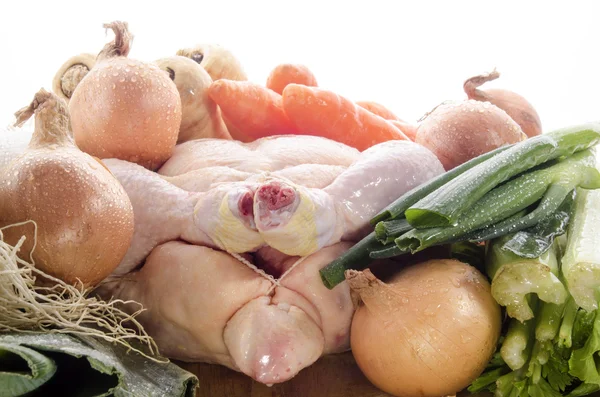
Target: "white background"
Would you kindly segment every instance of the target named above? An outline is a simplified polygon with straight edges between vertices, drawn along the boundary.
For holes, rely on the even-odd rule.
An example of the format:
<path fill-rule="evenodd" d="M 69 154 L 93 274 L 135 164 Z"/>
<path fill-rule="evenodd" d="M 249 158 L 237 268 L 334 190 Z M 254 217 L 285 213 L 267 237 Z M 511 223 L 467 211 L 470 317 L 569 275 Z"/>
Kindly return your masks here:
<path fill-rule="evenodd" d="M 103 23 L 118 19 L 127 21 L 135 38 L 130 56 L 148 61 L 174 54 L 178 48 L 191 46 L 198 42 L 217 42 L 231 49 L 242 62 L 251 80 L 264 83 L 269 72 L 277 63 L 290 62 L 304 63 L 314 72 L 320 85 L 355 100 L 375 100 L 387 106 L 403 119 L 415 121 L 441 101 L 464 98 L 462 83 L 468 77 L 498 67 L 501 78 L 488 86 L 509 88 L 525 96 L 538 110 L 545 130 L 600 119 L 600 63 L 600 2 L 586 1 L 540 2 L 526 1 L 325 1 L 251 1 L 203 0 L 146 2 L 81 0 L 77 1 L 3 1 L 0 10 L 0 128 L 11 122 L 14 111 L 28 104 L 37 90 L 42 87 L 49 89 L 55 72 L 66 59 L 81 52 L 98 52 L 113 36 L 102 28 Z"/>

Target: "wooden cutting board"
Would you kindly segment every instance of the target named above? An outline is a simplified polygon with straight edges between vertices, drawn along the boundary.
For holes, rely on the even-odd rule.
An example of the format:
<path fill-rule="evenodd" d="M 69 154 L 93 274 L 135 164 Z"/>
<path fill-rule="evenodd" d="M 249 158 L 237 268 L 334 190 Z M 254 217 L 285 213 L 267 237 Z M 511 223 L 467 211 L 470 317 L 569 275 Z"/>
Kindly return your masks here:
<path fill-rule="evenodd" d="M 313 365 L 303 370 L 295 377 L 287 382 L 269 387 L 259 383 L 244 375 L 222 366 L 206 364 L 177 362 L 177 364 L 196 375 L 199 381 L 198 397 L 390 397 L 390 395 L 379 390 L 370 383 L 362 373 L 356 364 L 351 352 L 341 354 L 324 356 Z M 460 397 L 473 396 L 468 393 L 462 393 Z M 488 395 L 480 394 L 476 397 L 488 397 Z"/>

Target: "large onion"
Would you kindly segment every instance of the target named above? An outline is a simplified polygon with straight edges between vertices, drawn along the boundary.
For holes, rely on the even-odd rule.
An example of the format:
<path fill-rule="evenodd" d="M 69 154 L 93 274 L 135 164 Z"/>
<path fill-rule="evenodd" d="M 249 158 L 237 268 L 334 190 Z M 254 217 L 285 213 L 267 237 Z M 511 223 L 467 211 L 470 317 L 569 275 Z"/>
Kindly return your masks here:
<path fill-rule="evenodd" d="M 452 395 L 468 386 L 484 369 L 495 350 L 501 327 L 500 308 L 491 295 L 489 284 L 482 274 L 469 265 L 453 260 L 440 259 L 428 261 L 405 269 L 386 284 L 379 280 L 368 270 L 362 272 L 350 270 L 346 276 L 351 289 L 358 294 L 362 303 L 357 310 L 353 319 L 351 331 L 351 345 L 354 356 L 361 370 L 372 383 L 384 391 L 396 396 L 408 397 L 425 396 L 436 397 Z"/>
<path fill-rule="evenodd" d="M 493 72 L 472 77 L 466 80 L 463 85 L 465 92 L 470 99 L 491 103 L 503 110 L 517 123 L 528 137 L 539 135 L 542 133 L 542 128 L 540 118 L 533 105 L 522 96 L 510 90 L 490 88 L 491 89 L 480 89 L 479 87 L 487 82 L 497 79 L 501 75 L 495 69 Z"/>
<path fill-rule="evenodd" d="M 493 150 L 504 145 L 516 143 L 527 138 L 519 126 L 505 111 L 490 103 L 473 100 L 466 100 L 458 102 L 450 102 L 441 104 L 428 114 L 418 127 L 415 142 L 424 146 L 433 152 L 439 159 L 447 171 L 478 156 Z"/>
<path fill-rule="evenodd" d="M 76 87 L 69 103 L 72 127 L 76 143 L 81 150 L 100 158 L 117 158 L 137 163 L 150 169 L 155 170 L 170 157 L 177 141 L 182 116 L 180 95 L 173 81 L 157 65 L 128 58 L 132 38 L 125 23 L 117 21 L 104 26 L 113 29 L 115 36 L 114 41 L 106 45 L 99 55 L 96 63 Z"/>
<path fill-rule="evenodd" d="M 0 227 L 8 227 L 3 230 L 4 241 L 14 246 L 24 234 L 27 238 L 19 253 L 22 259 L 29 260 L 31 253 L 37 268 L 72 285 L 81 281 L 86 287 L 95 285 L 109 275 L 117 266 L 125 255 L 133 236 L 133 210 L 128 196 L 116 178 L 95 158 L 79 150 L 68 132 L 69 123 L 65 101 L 57 96 L 42 89 L 36 94 L 32 103 L 17 113 L 19 125 L 35 114 L 35 129 L 30 142 L 25 151 L 0 170 Z"/>

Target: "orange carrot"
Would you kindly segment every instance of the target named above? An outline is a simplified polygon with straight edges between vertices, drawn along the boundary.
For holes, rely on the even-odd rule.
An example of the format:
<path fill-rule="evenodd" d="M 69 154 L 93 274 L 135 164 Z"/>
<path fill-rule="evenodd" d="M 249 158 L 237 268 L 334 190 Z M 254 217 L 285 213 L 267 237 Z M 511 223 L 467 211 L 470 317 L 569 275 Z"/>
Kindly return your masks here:
<path fill-rule="evenodd" d="M 357 101 L 356 104 L 385 119 L 402 131 L 408 138 L 414 141 L 416 137 L 416 126 L 401 119 L 397 116 L 391 111 L 382 105 L 378 103 L 371 101 Z"/>
<path fill-rule="evenodd" d="M 394 113 L 387 108 L 380 104 L 372 101 L 357 101 L 356 104 L 373 113 L 387 120 L 401 120 Z"/>
<path fill-rule="evenodd" d="M 416 139 L 417 126 L 407 122 L 400 120 L 389 120 L 390 124 L 391 123 L 403 132 L 407 137 L 413 141 Z"/>
<path fill-rule="evenodd" d="M 247 81 L 238 81 L 222 79 L 213 82 L 210 86 L 208 92 L 209 96 L 219 105 L 224 119 L 236 128 L 229 131 L 234 139 L 248 142 L 265 136 L 295 133 L 295 129 L 282 108 L 282 99 L 281 95 L 261 85 Z"/>
<path fill-rule="evenodd" d="M 295 84 L 290 84 L 283 90 L 283 107 L 286 113 L 296 128 L 299 134 L 306 134 L 322 136 L 356 148 L 362 151 L 376 144 L 391 140 L 408 140 L 407 136 L 396 127 L 386 120 L 357 105 L 353 102 L 331 91 L 319 88 Z"/>
<path fill-rule="evenodd" d="M 280 64 L 273 69 L 268 77 L 266 84 L 266 87 L 280 94 L 281 94 L 286 86 L 293 83 L 316 87 L 318 86 L 316 78 L 310 70 L 306 66 L 298 64 Z"/>

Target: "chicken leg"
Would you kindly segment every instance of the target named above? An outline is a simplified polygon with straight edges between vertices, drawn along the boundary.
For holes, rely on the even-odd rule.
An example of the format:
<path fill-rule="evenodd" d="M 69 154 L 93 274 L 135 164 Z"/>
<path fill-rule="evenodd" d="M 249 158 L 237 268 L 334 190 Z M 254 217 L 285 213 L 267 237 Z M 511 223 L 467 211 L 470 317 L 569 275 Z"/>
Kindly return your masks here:
<path fill-rule="evenodd" d="M 169 241 L 181 240 L 196 244 L 238 253 L 242 253 L 252 251 L 264 245 L 264 241 L 255 228 L 253 212 L 253 200 L 257 182 L 240 182 L 220 185 L 216 188 L 200 193 L 188 192 L 173 185 L 159 175 L 136 164 L 116 159 L 106 159 L 104 163 L 119 181 L 127 193 L 134 209 L 134 236 L 129 249 L 114 275 L 123 275 L 139 266 L 154 247 Z"/>
<path fill-rule="evenodd" d="M 403 194 L 445 171 L 434 154 L 422 146 L 409 141 L 390 141 L 373 146 L 362 153 L 360 158 L 324 189 L 311 189 L 284 181 L 272 180 L 258 187 L 254 202 L 254 213 L 257 229 L 264 238 L 267 244 L 289 255 L 297 255 L 306 256 L 324 247 L 343 241 L 357 241 L 366 234 L 370 219 L 385 207 Z"/>

